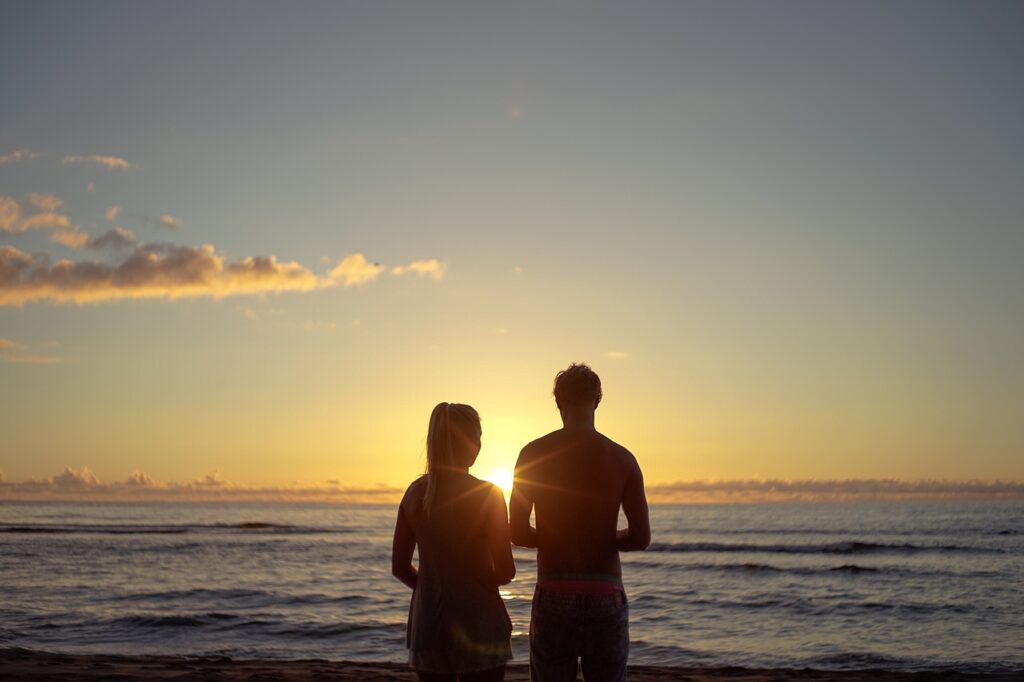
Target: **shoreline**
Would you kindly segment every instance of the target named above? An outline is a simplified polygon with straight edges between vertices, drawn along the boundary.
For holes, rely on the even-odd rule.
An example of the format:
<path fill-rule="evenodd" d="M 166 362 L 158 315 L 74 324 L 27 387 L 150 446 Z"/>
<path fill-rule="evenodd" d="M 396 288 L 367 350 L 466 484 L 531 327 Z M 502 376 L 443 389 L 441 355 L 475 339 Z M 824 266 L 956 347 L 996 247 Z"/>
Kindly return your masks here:
<path fill-rule="evenodd" d="M 229 682 L 249 680 L 293 682 L 311 680 L 327 680 L 371 682 L 414 682 L 417 678 L 407 665 L 397 663 L 311 660 L 238 660 L 225 658 L 152 655 L 74 654 L 55 653 L 22 648 L 0 649 L 0 678 L 41 682 L 61 680 L 117 680 L 121 682 L 136 680 L 175 680 L 180 682 L 206 680 Z M 630 666 L 627 678 L 634 682 L 642 682 L 731 680 L 735 682 L 802 681 L 806 682 L 832 680 L 849 682 L 873 680 L 904 681 L 945 680 L 986 680 L 1004 682 L 1020 679 L 1020 672 L 976 673 L 947 670 L 923 671 L 780 669 L 758 669 L 735 667 L 717 667 Z M 527 665 L 517 664 L 508 667 L 505 678 L 509 682 L 529 682 L 529 673 Z"/>

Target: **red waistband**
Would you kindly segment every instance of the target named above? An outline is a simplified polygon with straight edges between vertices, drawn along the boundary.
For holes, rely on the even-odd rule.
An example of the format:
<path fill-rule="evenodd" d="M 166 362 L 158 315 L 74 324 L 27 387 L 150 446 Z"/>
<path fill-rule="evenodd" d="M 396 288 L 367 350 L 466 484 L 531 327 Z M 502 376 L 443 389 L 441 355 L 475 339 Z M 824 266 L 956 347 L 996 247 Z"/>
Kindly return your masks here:
<path fill-rule="evenodd" d="M 598 595 L 614 594 L 624 591 L 621 583 L 606 581 L 560 580 L 544 580 L 537 583 L 537 587 L 549 592 L 579 594 Z"/>

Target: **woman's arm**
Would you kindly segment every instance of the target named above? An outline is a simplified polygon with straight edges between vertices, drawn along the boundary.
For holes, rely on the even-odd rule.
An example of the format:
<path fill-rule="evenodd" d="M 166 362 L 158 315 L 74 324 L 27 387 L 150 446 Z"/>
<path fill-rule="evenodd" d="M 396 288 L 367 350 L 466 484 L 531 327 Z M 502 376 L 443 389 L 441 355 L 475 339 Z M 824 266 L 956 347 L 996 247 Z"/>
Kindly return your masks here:
<path fill-rule="evenodd" d="M 493 487 L 491 494 L 491 500 L 490 527 L 488 531 L 490 550 L 496 580 L 499 585 L 508 584 L 515 576 L 516 570 L 512 554 L 507 511 L 502 493 L 497 487 Z"/>
<path fill-rule="evenodd" d="M 412 565 L 412 557 L 415 549 L 416 539 L 414 530 L 406 517 L 404 501 L 399 507 L 394 534 L 392 553 L 392 574 L 410 588 L 416 589 L 418 574 L 417 568 Z"/>

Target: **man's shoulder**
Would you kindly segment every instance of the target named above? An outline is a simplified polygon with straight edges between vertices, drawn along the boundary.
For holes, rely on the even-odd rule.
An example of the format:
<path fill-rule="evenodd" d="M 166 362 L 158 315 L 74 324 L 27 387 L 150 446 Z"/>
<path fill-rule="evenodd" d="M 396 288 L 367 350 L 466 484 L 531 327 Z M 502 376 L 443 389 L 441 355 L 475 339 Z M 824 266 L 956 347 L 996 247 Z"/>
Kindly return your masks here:
<path fill-rule="evenodd" d="M 624 446 L 602 433 L 598 433 L 598 435 L 604 444 L 605 448 L 616 455 L 631 461 L 635 461 L 635 458 L 631 451 Z"/>
<path fill-rule="evenodd" d="M 563 430 L 559 429 L 531 441 L 524 446 L 521 451 L 521 457 L 529 457 L 546 450 L 553 446 L 559 438 Z"/>

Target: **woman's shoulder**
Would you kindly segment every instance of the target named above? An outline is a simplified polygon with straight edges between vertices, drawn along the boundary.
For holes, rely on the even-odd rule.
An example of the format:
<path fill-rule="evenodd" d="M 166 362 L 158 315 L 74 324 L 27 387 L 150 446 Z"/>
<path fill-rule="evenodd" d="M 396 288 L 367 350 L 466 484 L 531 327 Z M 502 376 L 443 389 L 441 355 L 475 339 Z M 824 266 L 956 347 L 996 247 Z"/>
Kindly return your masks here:
<path fill-rule="evenodd" d="M 478 478 L 472 475 L 468 475 L 471 482 L 471 487 L 488 497 L 501 497 L 503 500 L 503 494 L 500 488 L 495 484 L 489 481 Z"/>
<path fill-rule="evenodd" d="M 406 505 L 409 501 L 418 500 L 422 500 L 424 494 L 426 489 L 427 477 L 425 474 L 420 476 L 410 483 L 403 496 L 402 505 Z"/>

